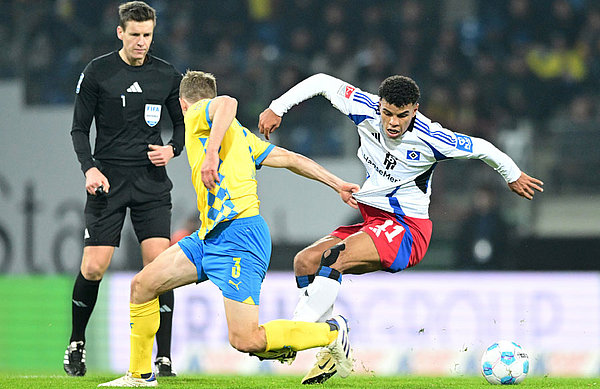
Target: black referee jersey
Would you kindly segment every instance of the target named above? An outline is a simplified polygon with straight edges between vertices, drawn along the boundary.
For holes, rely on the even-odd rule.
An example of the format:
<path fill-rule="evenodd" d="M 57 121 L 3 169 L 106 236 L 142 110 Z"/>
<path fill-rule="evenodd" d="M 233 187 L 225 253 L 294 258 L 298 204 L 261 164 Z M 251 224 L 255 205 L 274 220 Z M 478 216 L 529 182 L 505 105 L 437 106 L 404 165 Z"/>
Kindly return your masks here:
<path fill-rule="evenodd" d="M 181 153 L 185 139 L 184 121 L 178 99 L 179 95 L 179 86 L 182 76 L 172 65 L 149 54 L 142 66 L 130 66 L 120 58 L 117 50 L 94 59 L 86 67 L 80 77 L 76 89 L 76 97 L 71 135 L 75 151 L 84 173 L 94 165 L 94 159 L 122 166 L 137 166 L 151 163 L 147 156 L 149 144 L 162 145 L 161 128 L 166 108 L 173 124 L 173 137 L 168 143 L 172 145 L 176 156 Z M 96 137 L 93 157 L 91 150 L 89 136 L 92 119 L 96 121 Z"/>

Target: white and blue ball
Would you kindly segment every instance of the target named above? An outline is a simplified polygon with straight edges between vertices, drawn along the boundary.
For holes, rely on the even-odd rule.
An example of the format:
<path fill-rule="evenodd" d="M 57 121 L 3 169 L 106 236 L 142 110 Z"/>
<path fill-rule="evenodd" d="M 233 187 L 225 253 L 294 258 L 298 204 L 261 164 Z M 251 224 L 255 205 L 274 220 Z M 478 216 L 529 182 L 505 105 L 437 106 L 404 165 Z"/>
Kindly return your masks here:
<path fill-rule="evenodd" d="M 493 344 L 484 352 L 481 363 L 482 374 L 489 383 L 506 385 L 517 384 L 524 380 L 530 370 L 530 364 L 528 355 L 518 343 L 502 340 Z"/>

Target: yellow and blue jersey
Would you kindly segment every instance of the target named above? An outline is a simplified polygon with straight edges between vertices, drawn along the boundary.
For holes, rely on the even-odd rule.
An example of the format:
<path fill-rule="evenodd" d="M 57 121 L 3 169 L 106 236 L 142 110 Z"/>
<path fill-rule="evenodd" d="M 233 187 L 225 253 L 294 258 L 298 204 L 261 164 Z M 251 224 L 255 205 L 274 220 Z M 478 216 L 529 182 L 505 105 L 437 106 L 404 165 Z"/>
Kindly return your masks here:
<path fill-rule="evenodd" d="M 209 109 L 212 99 L 203 99 L 192 105 L 188 110 L 185 116 L 185 127 L 186 131 L 185 142 L 188 158 L 192 173 L 192 182 L 197 195 L 197 204 L 200 215 L 201 226 L 197 233 L 202 240 L 219 222 L 255 216 L 259 214 L 259 202 L 257 192 L 256 172 L 262 162 L 275 146 L 260 139 L 234 119 L 226 133 L 219 149 L 219 162 L 218 173 L 220 182 L 210 191 L 205 187 L 201 179 L 201 170 L 212 125 L 209 115 Z"/>

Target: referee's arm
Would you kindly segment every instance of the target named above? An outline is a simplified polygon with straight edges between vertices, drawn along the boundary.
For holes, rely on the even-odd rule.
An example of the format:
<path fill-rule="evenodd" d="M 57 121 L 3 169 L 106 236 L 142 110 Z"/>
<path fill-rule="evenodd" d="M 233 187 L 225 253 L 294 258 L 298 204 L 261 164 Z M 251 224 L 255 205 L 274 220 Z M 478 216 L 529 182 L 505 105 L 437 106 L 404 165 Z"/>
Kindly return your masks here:
<path fill-rule="evenodd" d="M 165 103 L 165 105 L 169 113 L 173 126 L 173 131 L 171 140 L 167 144 L 172 146 L 174 155 L 174 157 L 180 155 L 183 150 L 185 142 L 185 130 L 184 119 L 179 102 L 179 85 L 181 78 L 181 76 L 174 78 L 174 85 L 170 94 Z"/>
<path fill-rule="evenodd" d="M 81 81 L 76 95 L 71 133 L 73 146 L 82 170 L 84 174 L 91 168 L 95 166 L 92 155 L 91 147 L 89 139 L 90 129 L 94 115 L 98 99 L 98 95 L 93 86 L 94 82 L 89 77 L 85 77 Z"/>

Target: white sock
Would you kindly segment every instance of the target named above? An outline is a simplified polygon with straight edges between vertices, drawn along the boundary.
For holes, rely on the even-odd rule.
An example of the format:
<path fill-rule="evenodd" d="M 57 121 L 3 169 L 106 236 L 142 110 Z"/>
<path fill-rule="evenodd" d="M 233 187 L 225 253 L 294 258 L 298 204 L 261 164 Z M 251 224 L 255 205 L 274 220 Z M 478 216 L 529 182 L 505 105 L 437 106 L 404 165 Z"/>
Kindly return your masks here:
<path fill-rule="evenodd" d="M 294 312 L 294 320 L 312 322 L 318 322 L 326 316 L 323 321 L 330 318 L 329 316 L 333 310 L 333 306 L 341 285 L 338 281 L 331 278 L 320 276 L 316 276 L 314 280 L 300 296 L 298 303 Z"/>
<path fill-rule="evenodd" d="M 306 290 L 307 292 L 308 286 L 300 288 L 299 287 L 298 301 L 295 309 L 294 312 L 292 320 L 297 321 L 305 321 L 298 317 L 301 316 L 301 312 L 299 311 L 299 307 L 304 305 L 307 298 L 307 295 L 305 294 Z"/>
<path fill-rule="evenodd" d="M 330 319 L 333 317 L 333 313 L 334 305 L 331 305 L 325 313 L 319 318 L 318 322 L 325 322 L 325 321 Z"/>

